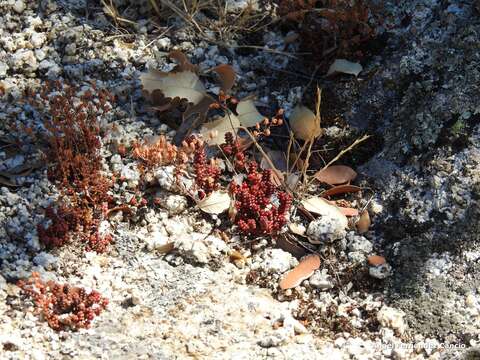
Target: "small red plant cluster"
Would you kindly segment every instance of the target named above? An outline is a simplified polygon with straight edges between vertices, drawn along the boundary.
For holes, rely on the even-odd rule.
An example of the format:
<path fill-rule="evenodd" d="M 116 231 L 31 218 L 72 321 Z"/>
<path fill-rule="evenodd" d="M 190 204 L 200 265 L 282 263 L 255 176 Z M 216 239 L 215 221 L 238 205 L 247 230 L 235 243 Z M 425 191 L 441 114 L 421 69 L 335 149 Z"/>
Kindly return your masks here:
<path fill-rule="evenodd" d="M 79 223 L 77 216 L 72 210 L 73 209 L 63 206 L 56 207 L 50 206 L 45 210 L 45 217 L 51 221 L 51 223 L 47 228 L 40 224 L 37 227 L 37 229 L 40 241 L 48 247 L 58 247 L 63 245 L 69 241 L 70 237 L 70 233 L 76 230 Z"/>
<path fill-rule="evenodd" d="M 98 251 L 103 251 L 105 242 L 111 240 L 111 236 L 104 236 L 96 233 L 102 219 L 103 209 L 112 200 L 108 193 L 113 183 L 101 174 L 102 166 L 100 151 L 101 143 L 100 138 L 101 134 L 98 117 L 110 111 L 113 98 L 105 89 L 98 89 L 92 84 L 93 91 L 88 90 L 79 95 L 75 87 L 66 86 L 58 82 L 46 84 L 38 96 L 31 91 L 27 93 L 31 105 L 41 112 L 44 126 L 47 131 L 46 140 L 49 146 L 46 156 L 47 160 L 50 164 L 48 171 L 48 178 L 58 186 L 62 196 L 55 212 L 53 208 L 47 209 L 46 215 L 53 223 L 48 227 L 39 226 L 39 237 L 44 244 L 50 247 L 64 245 L 69 239 L 72 232 L 79 232 L 80 237 L 87 243 L 87 249 Z"/>
<path fill-rule="evenodd" d="M 219 188 L 219 182 L 218 182 L 221 172 L 220 168 L 217 165 L 215 159 L 208 160 L 206 155 L 205 146 L 204 144 L 196 148 L 194 155 L 193 165 L 195 173 L 195 181 L 199 189 L 199 196 L 201 200 L 207 195 Z"/>
<path fill-rule="evenodd" d="M 108 299 L 102 296 L 95 290 L 88 292 L 83 288 L 70 286 L 67 284 L 59 284 L 52 281 L 43 281 L 38 273 L 33 272 L 31 278 L 19 281 L 18 286 L 22 289 L 25 294 L 33 299 L 37 312 L 41 313 L 48 323 L 51 328 L 58 331 L 67 329 L 76 330 L 83 328 L 89 328 L 93 319 L 101 313 L 108 306 Z"/>
<path fill-rule="evenodd" d="M 220 146 L 224 154 L 229 158 L 236 170 L 241 171 L 245 169 L 246 161 L 245 152 L 244 154 L 245 147 L 241 142 L 239 137 L 235 138 L 231 132 L 225 133 L 225 143 Z"/>
<path fill-rule="evenodd" d="M 237 211 L 235 221 L 242 233 L 249 235 L 272 235 L 278 233 L 282 227 L 286 224 L 288 215 L 292 202 L 292 198 L 288 193 L 278 190 L 272 181 L 271 170 L 264 170 L 258 173 L 258 166 L 256 162 L 250 162 L 247 166 L 247 177 L 240 186 L 232 181 L 230 189 L 235 197 L 235 207 Z M 271 201 L 274 196 L 279 201 L 277 206 Z"/>

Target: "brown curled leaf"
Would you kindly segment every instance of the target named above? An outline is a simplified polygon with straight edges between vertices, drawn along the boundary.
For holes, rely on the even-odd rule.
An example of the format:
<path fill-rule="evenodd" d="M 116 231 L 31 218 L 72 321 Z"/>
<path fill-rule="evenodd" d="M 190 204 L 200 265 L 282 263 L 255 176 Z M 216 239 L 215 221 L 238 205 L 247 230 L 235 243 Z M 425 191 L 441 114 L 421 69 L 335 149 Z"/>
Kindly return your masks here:
<path fill-rule="evenodd" d="M 363 233 L 367 232 L 371 224 L 371 220 L 369 214 L 367 210 L 366 210 L 361 213 L 360 218 L 357 222 L 356 225 L 357 230 L 359 234 L 363 234 Z"/>
<path fill-rule="evenodd" d="M 368 256 L 367 260 L 368 260 L 369 265 L 374 266 L 378 266 L 382 265 L 386 263 L 386 259 L 382 256 L 376 255 L 370 255 L 372 256 Z"/>
<path fill-rule="evenodd" d="M 348 185 L 342 185 L 336 186 L 321 193 L 321 196 L 324 197 L 338 195 L 338 194 L 351 193 L 357 192 L 362 190 L 362 188 L 357 186 L 346 184 Z"/>
<path fill-rule="evenodd" d="M 356 178 L 357 174 L 354 170 L 347 166 L 343 165 L 333 165 L 319 171 L 313 176 L 318 180 L 325 183 L 332 185 L 343 184 L 352 181 Z"/>
<path fill-rule="evenodd" d="M 223 64 L 211 69 L 211 70 L 217 73 L 218 76 L 220 81 L 221 88 L 224 92 L 228 92 L 233 86 L 235 82 L 236 75 L 234 70 L 232 66 L 227 64 Z"/>

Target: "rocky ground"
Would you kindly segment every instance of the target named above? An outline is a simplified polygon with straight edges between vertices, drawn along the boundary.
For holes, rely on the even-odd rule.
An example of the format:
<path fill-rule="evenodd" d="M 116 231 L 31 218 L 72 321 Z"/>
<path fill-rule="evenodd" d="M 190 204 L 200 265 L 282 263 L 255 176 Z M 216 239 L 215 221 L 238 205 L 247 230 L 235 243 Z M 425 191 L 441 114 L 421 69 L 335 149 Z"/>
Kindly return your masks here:
<path fill-rule="evenodd" d="M 324 91 L 325 107 L 336 116 L 327 117 L 325 132 L 335 145 L 344 145 L 365 131 L 373 136 L 367 145 L 343 159 L 361 174 L 357 184 L 370 187 L 374 194 L 368 205 L 373 225 L 363 236 L 349 230 L 329 252 L 323 252 L 321 268 L 300 286 L 283 292 L 277 288 L 280 277 L 299 262 L 294 256 L 264 239 L 251 244 L 237 235 L 223 240 L 214 229 L 225 227 L 225 219 L 203 215 L 183 195 L 169 191 L 169 168 L 156 169 L 157 195 L 163 200 L 160 207 L 146 208 L 127 221 L 121 212 L 109 219 L 115 241 L 106 253 L 85 252 L 74 243 L 49 251 L 38 241 L 37 224 L 44 221 L 44 209 L 58 198 L 58 188 L 47 179 L 46 166 L 35 166 L 42 158 L 35 145 L 28 141 L 13 149 L 9 141 L 13 135 L 25 140 L 25 133 L 11 133 L 11 123 L 41 131 L 41 123 L 22 99 L 25 88 L 40 89 L 48 78 L 82 87 L 93 81 L 117 95 L 112 113 L 101 120 L 106 135 L 102 140 L 102 158 L 105 174 L 121 173 L 123 181 L 112 191 L 119 202 L 129 202 L 141 179 L 134 159 L 117 155 L 118 145 L 160 134 L 175 135 L 163 118 L 147 110 L 138 75 L 148 67 L 167 69 L 171 65 L 165 55 L 172 49 L 180 49 L 203 70 L 224 63 L 233 64 L 238 76 L 234 90 L 239 98 L 252 93 L 257 94 L 257 104 L 266 114 L 281 106 L 289 113 L 309 84 L 311 68 L 284 52 L 301 52 L 297 44 L 285 44 L 285 30 L 273 24 L 255 35 L 227 34 L 222 43 L 199 33 L 173 15 L 160 27 L 149 21 L 148 1 L 129 6 L 127 1 L 115 2 L 136 25 L 115 22 L 96 1 L 42 1 L 4 0 L 0 2 L 0 171 L 5 172 L 25 164 L 34 171 L 0 187 L 0 354 L 2 359 L 126 358 L 181 359 L 335 358 L 342 359 L 480 358 L 480 241 L 479 237 L 480 165 L 480 87 L 479 2 L 422 0 L 406 2 L 384 1 L 378 49 L 363 60 L 360 76 L 314 77 Z M 35 270 L 44 278 L 97 290 L 110 299 L 110 304 L 88 330 L 56 332 L 34 314 L 32 305 L 21 293 L 15 282 L 30 275 Z M 383 254 L 389 263 L 381 269 L 367 267 L 366 255 Z M 174 252 L 162 254 L 164 244 L 174 242 Z M 243 261 L 232 261 L 232 251 L 242 251 Z M 242 48 L 246 37 L 258 48 Z M 234 8 L 246 5 L 237 0 Z"/>

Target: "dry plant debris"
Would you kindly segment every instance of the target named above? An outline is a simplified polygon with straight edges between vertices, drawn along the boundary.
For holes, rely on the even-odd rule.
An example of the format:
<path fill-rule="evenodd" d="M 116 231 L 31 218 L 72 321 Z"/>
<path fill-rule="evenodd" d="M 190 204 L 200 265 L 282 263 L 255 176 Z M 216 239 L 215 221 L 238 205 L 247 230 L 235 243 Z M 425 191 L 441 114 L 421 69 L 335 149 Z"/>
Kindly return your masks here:
<path fill-rule="evenodd" d="M 66 243 L 74 231 L 86 244 L 86 250 L 105 251 L 112 238 L 110 234 L 99 234 L 100 221 L 104 218 L 105 209 L 111 201 L 108 192 L 112 185 L 111 181 L 102 175 L 100 151 L 100 127 L 98 121 L 98 116 L 107 114 L 111 108 L 110 103 L 114 100 L 112 95 L 104 89 L 97 90 L 94 84 L 92 86 L 96 93 L 87 90 L 78 100 L 76 96 L 76 88 L 57 83 L 47 83 L 39 95 L 27 91 L 28 98 L 32 106 L 40 112 L 42 117 L 44 126 L 47 131 L 44 140 L 48 145 L 45 155 L 49 164 L 48 177 L 59 188 L 61 195 L 56 211 L 51 208 L 47 210 L 46 216 L 52 220 L 52 224 L 45 229 L 42 224 L 38 227 L 41 242 L 49 246 L 59 246 Z"/>

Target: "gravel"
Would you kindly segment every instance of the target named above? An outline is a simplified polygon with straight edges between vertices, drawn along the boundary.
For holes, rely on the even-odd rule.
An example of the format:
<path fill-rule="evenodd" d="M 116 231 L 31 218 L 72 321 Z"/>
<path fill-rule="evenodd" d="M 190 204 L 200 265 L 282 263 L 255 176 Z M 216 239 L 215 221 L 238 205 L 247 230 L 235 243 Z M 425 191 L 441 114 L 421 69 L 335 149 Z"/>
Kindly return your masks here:
<path fill-rule="evenodd" d="M 458 358 L 465 347 L 472 354 L 478 354 L 480 327 L 479 240 L 480 158 L 479 97 L 478 14 L 471 4 L 422 0 L 404 3 L 384 1 L 387 22 L 393 26 L 385 32 L 384 50 L 361 63 L 365 70 L 359 78 L 321 79 L 326 94 L 348 107 L 343 115 L 349 126 L 327 126 L 326 135 L 336 140 L 365 129 L 381 139 L 382 147 L 368 150 L 355 167 L 360 174 L 359 184 L 376 190 L 368 205 L 374 226 L 363 236 L 347 230 L 347 220 L 324 213 L 307 226 L 308 247 L 321 254 L 321 268 L 294 290 L 280 291 L 277 285 L 282 275 L 299 264 L 297 258 L 262 238 L 247 244 L 239 238 L 226 239 L 214 228 L 224 226 L 225 219 L 201 214 L 177 188 L 174 166 L 156 168 L 143 178 L 132 156 L 120 156 L 117 149 L 162 133 L 171 138 L 175 132 L 143 102 L 138 75 L 148 66 L 165 69 L 173 67 L 162 53 L 174 48 L 185 51 L 202 70 L 224 63 L 231 63 L 237 72 L 236 94 L 239 98 L 255 92 L 262 113 L 280 105 L 288 115 L 306 90 L 300 77 L 287 78 L 287 72 L 304 73 L 301 63 L 281 53 L 299 51 L 298 44 L 285 44 L 285 34 L 275 27 L 264 30 L 257 42 L 270 51 L 245 51 L 234 46 L 228 49 L 212 44 L 173 18 L 171 25 L 184 28 L 158 32 L 145 16 L 154 12 L 146 0 L 131 8 L 127 0 L 114 3 L 138 24 L 126 32 L 116 33 L 101 8 L 82 1 L 50 1 L 32 2 L 5 0 L 0 5 L 0 172 L 43 160 L 36 146 L 23 144 L 18 149 L 2 142 L 12 134 L 8 124 L 43 131 L 38 117 L 22 99 L 25 88 L 40 89 L 48 79 L 78 86 L 78 95 L 91 88 L 91 81 L 112 91 L 118 98 L 109 117 L 99 118 L 102 128 L 102 161 L 106 175 L 122 178 L 111 192 L 117 203 L 128 203 L 146 178 L 159 206 L 136 209 L 133 214 L 117 211 L 101 227 L 113 232 L 115 240 L 106 254 L 84 252 L 74 243 L 50 251 L 38 240 L 37 225 L 45 223 L 44 209 L 58 200 L 58 188 L 47 180 L 46 167 L 34 168 L 30 174 L 14 178 L 16 187 L 0 187 L 0 349 L 2 359 L 129 358 L 173 359 L 177 358 L 226 359 L 292 358 L 385 359 Z M 57 333 L 46 325 L 19 291 L 15 281 L 29 276 L 35 270 L 47 279 L 100 291 L 111 303 L 89 330 Z M 387 264 L 368 267 L 365 257 L 375 253 L 384 254 Z M 246 7 L 246 1 L 228 1 L 230 9 L 237 12 Z M 193 180 L 184 176 L 181 181 L 188 190 Z M 207 88 L 214 92 L 218 85 L 207 79 Z M 239 251 L 244 258 L 233 259 Z"/>

